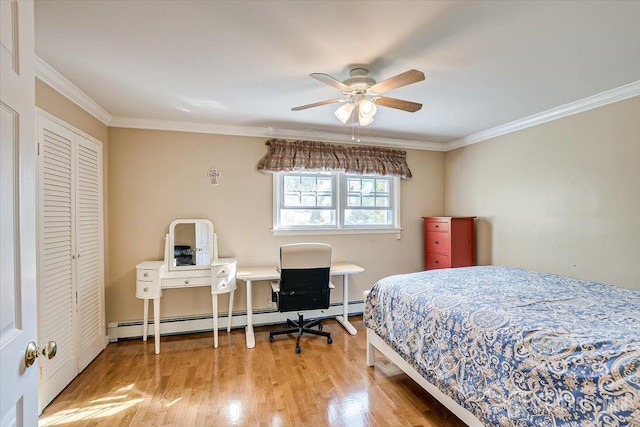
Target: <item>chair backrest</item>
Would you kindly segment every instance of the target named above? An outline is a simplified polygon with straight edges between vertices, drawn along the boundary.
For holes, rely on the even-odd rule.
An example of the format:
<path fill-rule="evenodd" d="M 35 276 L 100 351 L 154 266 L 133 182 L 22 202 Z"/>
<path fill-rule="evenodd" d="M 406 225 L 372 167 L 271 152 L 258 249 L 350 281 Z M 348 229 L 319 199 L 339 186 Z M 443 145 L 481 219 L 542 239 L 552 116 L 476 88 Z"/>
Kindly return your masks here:
<path fill-rule="evenodd" d="M 329 307 L 329 283 L 331 259 L 331 245 L 319 243 L 299 243 L 280 246 L 280 271 L 281 275 L 278 305 L 280 311 L 291 311 L 317 309 L 325 309 Z"/>

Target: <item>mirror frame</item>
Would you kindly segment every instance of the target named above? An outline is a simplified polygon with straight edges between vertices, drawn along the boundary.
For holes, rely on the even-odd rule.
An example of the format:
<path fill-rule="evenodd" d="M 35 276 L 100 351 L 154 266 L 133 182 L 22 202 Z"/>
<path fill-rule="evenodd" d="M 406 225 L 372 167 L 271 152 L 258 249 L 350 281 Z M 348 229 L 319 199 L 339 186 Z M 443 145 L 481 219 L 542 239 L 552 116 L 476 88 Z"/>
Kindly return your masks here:
<path fill-rule="evenodd" d="M 172 221 L 169 227 L 169 232 L 167 242 L 167 246 L 165 250 L 165 260 L 168 265 L 169 271 L 201 270 L 208 270 L 211 268 L 211 264 L 203 265 L 185 265 L 179 266 L 175 265 L 174 249 L 175 243 L 175 226 L 182 224 L 194 224 L 194 226 L 199 223 L 207 225 L 211 229 L 210 242 L 211 263 L 215 262 L 217 258 L 217 245 L 215 241 L 216 237 L 215 235 L 213 223 L 206 219 L 177 219 Z"/>

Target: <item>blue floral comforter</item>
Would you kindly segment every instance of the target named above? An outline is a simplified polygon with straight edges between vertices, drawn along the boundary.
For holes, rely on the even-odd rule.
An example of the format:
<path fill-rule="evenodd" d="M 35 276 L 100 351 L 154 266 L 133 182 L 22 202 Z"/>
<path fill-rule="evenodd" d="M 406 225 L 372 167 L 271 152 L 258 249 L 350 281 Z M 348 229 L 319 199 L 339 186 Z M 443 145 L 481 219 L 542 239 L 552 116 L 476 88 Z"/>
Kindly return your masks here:
<path fill-rule="evenodd" d="M 488 266 L 437 270 L 387 277 L 374 284 L 365 304 L 364 324 L 378 335 L 429 381 L 490 426 L 640 426 L 640 292 L 584 280 L 508 267 Z"/>

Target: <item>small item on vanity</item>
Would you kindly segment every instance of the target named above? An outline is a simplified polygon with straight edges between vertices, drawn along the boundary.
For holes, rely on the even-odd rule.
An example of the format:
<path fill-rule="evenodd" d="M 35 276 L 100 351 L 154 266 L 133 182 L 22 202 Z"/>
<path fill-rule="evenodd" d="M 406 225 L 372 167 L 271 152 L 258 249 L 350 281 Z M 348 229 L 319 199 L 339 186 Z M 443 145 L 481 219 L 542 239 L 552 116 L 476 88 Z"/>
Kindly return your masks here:
<path fill-rule="evenodd" d="M 208 177 L 210 178 L 212 187 L 213 186 L 217 186 L 219 183 L 219 178 L 221 177 L 221 173 L 216 168 L 212 168 L 208 173 Z"/>

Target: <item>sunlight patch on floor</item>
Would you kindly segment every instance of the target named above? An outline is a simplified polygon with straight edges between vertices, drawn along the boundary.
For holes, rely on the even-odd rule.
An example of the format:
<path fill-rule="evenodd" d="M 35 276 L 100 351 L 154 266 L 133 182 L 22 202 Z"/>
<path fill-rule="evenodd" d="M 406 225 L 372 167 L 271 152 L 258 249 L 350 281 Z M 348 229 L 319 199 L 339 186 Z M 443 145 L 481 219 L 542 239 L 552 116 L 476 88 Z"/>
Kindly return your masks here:
<path fill-rule="evenodd" d="M 52 426 L 63 424 L 83 421 L 100 418 L 108 417 L 128 409 L 145 400 L 144 398 L 131 399 L 126 395 L 120 395 L 114 397 L 97 399 L 93 401 L 88 405 L 59 411 L 55 413 L 41 418 L 38 425 L 41 427 Z M 123 402 L 122 399 L 128 399 Z"/>

